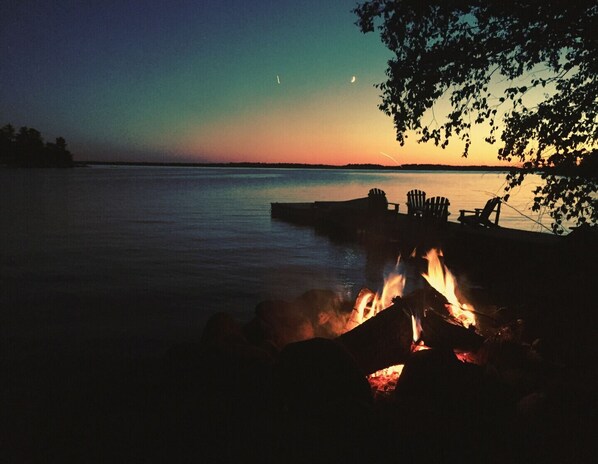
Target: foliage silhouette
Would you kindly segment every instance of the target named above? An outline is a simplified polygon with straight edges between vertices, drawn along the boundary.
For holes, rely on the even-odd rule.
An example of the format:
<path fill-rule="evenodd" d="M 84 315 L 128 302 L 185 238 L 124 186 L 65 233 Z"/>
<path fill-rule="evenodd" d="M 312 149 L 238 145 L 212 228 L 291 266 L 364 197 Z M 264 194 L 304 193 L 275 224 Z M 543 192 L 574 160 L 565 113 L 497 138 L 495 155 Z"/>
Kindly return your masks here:
<path fill-rule="evenodd" d="M 17 133 L 14 128 L 10 123 L 0 128 L 0 164 L 4 164 L 14 166 L 31 168 L 46 167 L 73 167 L 73 156 L 67 148 L 66 140 L 62 137 L 58 137 L 54 143 L 44 142 L 40 132 L 33 128 L 21 127 Z"/>
<path fill-rule="evenodd" d="M 598 40 L 594 27 L 598 19 L 598 4 L 593 0 L 460 0 L 423 2 L 419 0 L 372 0 L 358 4 L 354 11 L 358 18 L 357 23 L 363 33 L 379 30 L 383 42 L 394 55 L 388 62 L 387 81 L 376 86 L 382 91 L 381 110 L 393 118 L 398 141 L 403 145 L 409 132 L 414 132 L 418 142 L 432 142 L 444 148 L 455 138 L 464 144 L 463 157 L 469 154 L 472 126 L 485 125 L 487 143 L 503 142 L 497 153 L 498 159 L 519 164 L 522 169 L 511 171 L 507 176 L 504 200 L 508 200 L 510 190 L 521 184 L 527 173 L 539 172 L 544 182 L 534 190 L 533 211 L 548 209 L 553 220 L 553 231 L 560 234 L 565 218 L 577 225 L 598 224 L 597 173 L 596 169 L 598 106 L 597 102 Z M 446 115 L 436 114 L 434 110 L 441 99 L 451 106 Z"/>

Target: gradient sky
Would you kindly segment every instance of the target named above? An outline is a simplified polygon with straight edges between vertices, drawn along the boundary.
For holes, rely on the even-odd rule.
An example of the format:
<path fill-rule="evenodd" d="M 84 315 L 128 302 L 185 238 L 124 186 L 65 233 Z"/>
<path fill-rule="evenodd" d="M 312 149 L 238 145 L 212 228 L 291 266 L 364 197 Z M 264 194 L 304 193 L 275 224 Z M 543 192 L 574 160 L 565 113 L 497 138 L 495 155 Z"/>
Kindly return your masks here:
<path fill-rule="evenodd" d="M 363 35 L 355 24 L 355 0 L 181 0 L 161 1 L 11 0 L 2 2 L 2 26 L 0 30 L 0 125 L 29 126 L 40 130 L 47 141 L 63 135 L 77 160 L 202 162 L 250 161 L 341 164 L 354 163 L 398 164 L 407 163 L 496 164 L 496 147 L 475 142 L 468 160 L 460 158 L 461 145 L 456 141 L 445 150 L 412 142 L 401 148 L 396 141 L 391 119 L 378 110 L 379 92 L 373 85 L 384 81 L 389 52 L 381 43 L 378 34 Z"/>

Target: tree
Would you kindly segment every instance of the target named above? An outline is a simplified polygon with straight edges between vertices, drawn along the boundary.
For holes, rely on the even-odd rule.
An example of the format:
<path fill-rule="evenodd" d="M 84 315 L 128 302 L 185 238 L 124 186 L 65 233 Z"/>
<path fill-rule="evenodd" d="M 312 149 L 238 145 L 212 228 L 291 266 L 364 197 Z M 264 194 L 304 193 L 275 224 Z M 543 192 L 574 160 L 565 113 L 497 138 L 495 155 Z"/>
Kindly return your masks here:
<path fill-rule="evenodd" d="M 14 146 L 16 138 L 16 132 L 14 128 L 11 124 L 8 124 L 0 128 L 0 163 L 4 163 L 9 164 L 14 163 L 15 159 Z"/>
<path fill-rule="evenodd" d="M 35 167 L 44 165 L 44 142 L 40 132 L 36 129 L 23 126 L 19 130 L 16 136 L 16 146 L 17 164 L 26 167 Z"/>
<path fill-rule="evenodd" d="M 378 85 L 382 92 L 381 110 L 393 118 L 398 141 L 403 145 L 409 133 L 415 133 L 418 142 L 432 142 L 444 148 L 455 138 L 462 140 L 464 158 L 469 154 L 472 126 L 483 125 L 486 131 L 485 141 L 493 145 L 499 137 L 502 145 L 497 151 L 497 159 L 520 164 L 507 175 L 505 201 L 509 196 L 509 191 L 521 184 L 527 173 L 539 172 L 545 183 L 535 189 L 532 210 L 548 209 L 553 220 L 552 228 L 555 233 L 561 233 L 563 219 L 571 220 L 577 225 L 598 223 L 597 173 L 586 168 L 595 163 L 598 143 L 598 80 L 598 36 L 595 31 L 598 18 L 598 4 L 593 0 L 373 0 L 360 3 L 354 11 L 358 17 L 357 24 L 364 33 L 379 30 L 383 42 L 394 55 L 388 62 L 387 81 Z M 446 99 L 450 110 L 438 121 L 434 106 Z"/>
<path fill-rule="evenodd" d="M 51 166 L 58 167 L 68 167 L 72 166 L 73 162 L 72 154 L 67 149 L 67 145 L 66 140 L 62 137 L 58 137 L 54 144 L 50 143 L 46 143 L 46 149 L 48 160 Z"/>
<path fill-rule="evenodd" d="M 25 126 L 20 128 L 17 133 L 11 123 L 0 128 L 0 164 L 5 164 L 11 166 L 27 167 L 31 168 L 50 167 L 73 167 L 73 156 L 67 148 L 66 140 L 62 137 L 56 138 L 56 143 L 45 143 L 39 131 Z"/>

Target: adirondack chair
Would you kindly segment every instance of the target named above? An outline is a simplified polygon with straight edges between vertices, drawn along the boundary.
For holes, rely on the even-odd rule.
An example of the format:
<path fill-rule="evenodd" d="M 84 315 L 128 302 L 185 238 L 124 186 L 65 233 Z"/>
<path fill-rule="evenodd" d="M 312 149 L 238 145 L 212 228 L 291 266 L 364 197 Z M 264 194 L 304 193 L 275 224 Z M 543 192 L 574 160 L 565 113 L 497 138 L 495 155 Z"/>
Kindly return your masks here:
<path fill-rule="evenodd" d="M 428 221 L 432 222 L 441 223 L 446 222 L 450 213 L 448 210 L 450 203 L 448 199 L 444 197 L 437 196 L 427 199 L 424 204 L 423 218 Z"/>
<path fill-rule="evenodd" d="M 462 224 L 485 227 L 498 227 L 499 215 L 500 217 L 501 197 L 493 197 L 486 202 L 484 208 L 477 208 L 473 210 L 460 210 L 460 215 L 458 219 Z M 493 211 L 495 214 L 494 223 L 489 219 Z M 465 214 L 467 213 L 473 213 L 471 214 Z"/>
<path fill-rule="evenodd" d="M 386 211 L 388 206 L 388 202 L 384 191 L 378 188 L 374 188 L 369 191 L 368 196 L 369 201 L 368 202 L 368 208 L 370 212 L 379 211 Z"/>
<path fill-rule="evenodd" d="M 407 215 L 422 217 L 423 215 L 426 193 L 420 190 L 415 189 L 407 192 Z"/>

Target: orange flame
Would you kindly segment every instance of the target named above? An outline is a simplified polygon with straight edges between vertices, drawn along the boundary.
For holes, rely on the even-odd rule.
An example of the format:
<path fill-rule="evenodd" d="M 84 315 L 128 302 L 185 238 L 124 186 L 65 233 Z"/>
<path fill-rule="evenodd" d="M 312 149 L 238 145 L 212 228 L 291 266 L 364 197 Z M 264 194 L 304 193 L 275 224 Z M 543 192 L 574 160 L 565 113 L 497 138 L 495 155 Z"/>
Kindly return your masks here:
<path fill-rule="evenodd" d="M 393 271 L 389 274 L 385 280 L 381 293 L 375 293 L 367 289 L 362 289 L 357 297 L 353 312 L 346 328 L 348 330 L 352 329 L 379 313 L 381 311 L 391 306 L 393 298 L 398 296 L 402 296 L 405 285 L 405 275 L 399 271 L 399 259 Z"/>
<path fill-rule="evenodd" d="M 460 303 L 455 293 L 457 288 L 456 280 L 451 272 L 441 262 L 442 253 L 440 250 L 432 249 L 424 256 L 428 261 L 428 272 L 422 275 L 432 287 L 445 296 L 449 303 L 448 312 L 466 327 L 470 327 L 472 325 L 476 326 L 476 319 L 473 312 L 474 308 L 465 304 Z"/>

